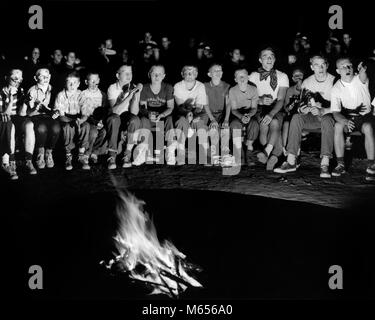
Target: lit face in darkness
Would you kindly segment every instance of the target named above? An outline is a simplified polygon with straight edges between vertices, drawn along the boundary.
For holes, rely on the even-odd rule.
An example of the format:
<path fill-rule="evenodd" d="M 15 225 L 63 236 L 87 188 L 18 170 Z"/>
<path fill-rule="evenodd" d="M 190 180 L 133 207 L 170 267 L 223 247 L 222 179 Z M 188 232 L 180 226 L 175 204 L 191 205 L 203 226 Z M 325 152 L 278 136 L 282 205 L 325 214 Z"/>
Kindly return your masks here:
<path fill-rule="evenodd" d="M 154 67 L 150 74 L 151 80 L 152 83 L 155 84 L 161 83 L 165 77 L 165 73 L 164 68 L 160 67 Z"/>
<path fill-rule="evenodd" d="M 350 60 L 348 59 L 342 59 L 337 65 L 337 71 L 343 81 L 349 82 L 351 81 L 354 75 L 354 71 L 353 66 Z"/>
<path fill-rule="evenodd" d="M 313 59 L 311 66 L 311 68 L 315 75 L 319 77 L 325 77 L 327 74 L 327 67 L 328 69 L 327 63 L 325 60 L 319 57 L 317 57 Z"/>
<path fill-rule="evenodd" d="M 36 74 L 37 83 L 41 85 L 48 85 L 50 81 L 51 77 L 50 73 L 48 69 L 39 69 Z"/>
<path fill-rule="evenodd" d="M 77 90 L 80 84 L 80 82 L 78 78 L 74 77 L 68 77 L 66 81 L 66 88 L 69 92 L 73 92 Z"/>
<path fill-rule="evenodd" d="M 76 54 L 73 52 L 69 52 L 67 56 L 67 61 L 69 65 L 74 65 L 76 62 Z"/>
<path fill-rule="evenodd" d="M 61 50 L 57 49 L 59 50 L 55 50 L 53 54 L 53 59 L 56 64 L 57 64 L 61 63 L 63 56 Z"/>
<path fill-rule="evenodd" d="M 88 89 L 94 91 L 97 89 L 100 82 L 100 79 L 98 74 L 90 74 L 87 79 L 86 82 L 87 86 L 88 84 Z"/>
<path fill-rule="evenodd" d="M 124 66 L 120 68 L 117 74 L 117 77 L 120 83 L 123 85 L 130 83 L 132 80 L 132 68 L 129 66 Z"/>
<path fill-rule="evenodd" d="M 211 67 L 208 74 L 209 76 L 212 80 L 213 81 L 219 82 L 221 79 L 223 75 L 223 71 L 221 66 L 219 65 L 215 65 Z"/>
<path fill-rule="evenodd" d="M 235 82 L 240 85 L 244 85 L 248 83 L 248 72 L 245 70 L 239 70 L 235 72 Z"/>
<path fill-rule="evenodd" d="M 183 79 L 187 82 L 191 82 L 195 81 L 198 75 L 198 72 L 196 68 L 191 66 L 187 66 L 189 67 L 185 67 L 182 72 Z"/>
<path fill-rule="evenodd" d="M 263 50 L 259 59 L 259 61 L 264 69 L 267 71 L 269 71 L 274 67 L 275 59 L 276 61 L 274 53 L 270 50 Z"/>
<path fill-rule="evenodd" d="M 34 60 L 38 60 L 40 57 L 40 52 L 39 48 L 34 48 L 32 52 L 32 59 Z"/>
<path fill-rule="evenodd" d="M 10 75 L 9 78 L 9 86 L 14 88 L 18 88 L 22 82 L 23 80 L 23 75 L 22 71 L 18 69 L 13 69 L 15 70 L 12 70 Z"/>

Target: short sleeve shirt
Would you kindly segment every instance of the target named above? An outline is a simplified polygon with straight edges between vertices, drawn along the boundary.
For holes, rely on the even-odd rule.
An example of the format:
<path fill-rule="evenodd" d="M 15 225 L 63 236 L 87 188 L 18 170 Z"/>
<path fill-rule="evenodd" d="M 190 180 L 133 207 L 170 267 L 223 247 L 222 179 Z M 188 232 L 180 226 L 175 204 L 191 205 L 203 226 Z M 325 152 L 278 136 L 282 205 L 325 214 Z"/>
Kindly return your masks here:
<path fill-rule="evenodd" d="M 96 108 L 103 106 L 104 94 L 101 90 L 98 89 L 94 91 L 92 91 L 88 89 L 82 91 L 80 97 L 79 97 L 82 110 L 82 115 L 87 116 L 91 116 Z"/>
<path fill-rule="evenodd" d="M 270 77 L 267 77 L 267 79 L 260 81 L 260 73 L 258 72 L 252 72 L 249 76 L 249 81 L 255 84 L 257 88 L 258 94 L 258 96 L 262 96 L 266 94 L 270 94 L 275 101 L 277 98 L 278 92 L 281 87 L 289 87 L 289 81 L 288 76 L 284 73 L 280 71 L 276 70 L 277 81 L 277 85 L 274 91 L 270 85 Z"/>
<path fill-rule="evenodd" d="M 197 105 L 198 104 L 203 105 L 207 105 L 207 100 L 205 88 L 204 84 L 197 80 L 194 86 L 191 90 L 186 89 L 186 85 L 184 80 L 181 81 L 175 84 L 174 89 L 174 95 L 175 97 L 184 101 L 191 99 L 193 100 L 193 105 Z"/>
<path fill-rule="evenodd" d="M 371 100 L 369 91 L 368 86 L 368 80 L 365 84 L 361 81 L 358 75 L 355 75 L 350 83 L 344 82 L 340 79 L 334 85 L 331 92 L 331 112 L 340 112 L 342 107 L 352 110 L 356 109 L 361 104 L 366 107 L 365 111 L 361 113 L 363 115 L 369 113 L 371 110 Z"/>
<path fill-rule="evenodd" d="M 238 85 L 237 85 L 233 87 L 229 90 L 229 103 L 231 107 L 232 111 L 233 109 L 237 109 L 244 108 L 242 107 L 248 108 L 252 107 L 253 103 L 253 101 L 258 101 L 258 93 L 256 87 L 252 86 L 253 85 L 248 84 L 245 92 L 241 91 Z"/>
<path fill-rule="evenodd" d="M 77 115 L 81 113 L 81 108 L 80 97 L 81 91 L 77 90 L 73 93 L 68 93 L 65 89 L 61 91 L 60 91 L 57 96 L 55 102 L 55 109 L 60 111 L 60 114 L 63 115 L 67 114 L 70 115 Z"/>
<path fill-rule="evenodd" d="M 217 114 L 221 113 L 224 109 L 225 105 L 225 98 L 227 95 L 229 90 L 229 86 L 230 85 L 223 81 L 221 81 L 218 85 L 214 85 L 211 81 L 206 83 L 205 84 L 205 88 L 208 100 L 208 104 L 209 108 L 212 113 Z"/>
<path fill-rule="evenodd" d="M 151 89 L 150 84 L 148 84 L 144 85 L 140 95 L 140 101 L 142 102 L 146 102 L 147 106 L 147 108 L 152 110 L 153 109 L 160 110 L 161 108 L 165 108 L 167 105 L 167 101 L 174 99 L 173 94 L 173 87 L 170 85 L 162 82 L 160 90 L 156 95 Z"/>
<path fill-rule="evenodd" d="M 49 106 L 51 97 L 51 87 L 49 84 L 46 91 L 42 90 L 44 89 L 37 84 L 36 84 L 29 89 L 27 97 L 27 103 L 29 108 L 33 109 L 36 105 L 40 103 L 47 107 Z"/>

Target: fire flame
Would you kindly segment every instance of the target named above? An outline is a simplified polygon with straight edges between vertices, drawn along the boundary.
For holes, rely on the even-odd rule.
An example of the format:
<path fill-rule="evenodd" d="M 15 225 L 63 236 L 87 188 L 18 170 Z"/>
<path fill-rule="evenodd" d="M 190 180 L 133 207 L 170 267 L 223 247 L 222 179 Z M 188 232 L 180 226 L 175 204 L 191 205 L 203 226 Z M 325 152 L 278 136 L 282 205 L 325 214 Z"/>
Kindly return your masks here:
<path fill-rule="evenodd" d="M 123 271 L 128 272 L 130 278 L 145 283 L 153 288 L 152 294 L 165 294 L 173 298 L 177 298 L 181 292 L 185 291 L 189 286 L 196 287 L 203 287 L 200 283 L 191 276 L 188 275 L 188 271 L 200 271 L 198 267 L 186 261 L 186 256 L 181 252 L 169 241 L 165 241 L 161 244 L 158 239 L 155 227 L 147 212 L 142 209 L 145 202 L 138 200 L 133 194 L 127 193 L 119 192 L 120 201 L 118 201 L 116 211 L 119 221 L 119 227 L 114 238 L 115 244 L 119 254 L 107 264 L 102 261 L 108 269 L 112 269 L 112 265 L 120 266 Z"/>

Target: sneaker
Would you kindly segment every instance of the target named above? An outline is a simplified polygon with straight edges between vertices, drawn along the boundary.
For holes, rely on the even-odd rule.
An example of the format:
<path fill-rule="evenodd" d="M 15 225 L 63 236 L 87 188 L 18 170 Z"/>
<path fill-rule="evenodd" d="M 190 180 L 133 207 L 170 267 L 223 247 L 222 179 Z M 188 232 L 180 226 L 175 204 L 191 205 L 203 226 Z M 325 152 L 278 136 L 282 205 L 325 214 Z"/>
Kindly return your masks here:
<path fill-rule="evenodd" d="M 258 161 L 264 164 L 266 164 L 268 160 L 268 156 L 265 151 L 262 151 L 257 154 Z"/>
<path fill-rule="evenodd" d="M 108 169 L 111 170 L 115 169 L 117 168 L 116 164 L 115 157 L 111 156 L 107 159 L 108 165 Z"/>
<path fill-rule="evenodd" d="M 233 167 L 237 165 L 235 159 L 236 158 L 232 155 L 228 154 L 224 156 L 223 155 L 221 162 L 221 166 L 225 168 L 226 167 Z"/>
<path fill-rule="evenodd" d="M 292 165 L 288 162 L 286 161 L 280 166 L 282 167 L 275 168 L 274 171 L 276 173 L 285 173 L 292 172 L 296 171 L 297 168 L 296 165 Z"/>
<path fill-rule="evenodd" d="M 346 173 L 344 164 L 340 163 L 334 168 L 334 170 L 332 172 L 332 176 L 338 177 L 345 173 Z"/>
<path fill-rule="evenodd" d="M 136 166 L 139 166 L 143 164 L 147 161 L 147 157 L 146 156 L 148 149 L 148 145 L 144 144 L 146 143 L 142 143 L 135 148 L 134 157 L 132 164 Z"/>
<path fill-rule="evenodd" d="M 123 164 L 122 167 L 124 168 L 128 168 L 132 166 L 131 157 L 131 151 L 127 150 L 126 150 L 124 154 L 123 160 Z"/>
<path fill-rule="evenodd" d="M 83 171 L 84 170 L 89 170 L 92 168 L 89 165 L 89 156 L 85 154 L 81 155 L 79 155 L 79 162 L 81 163 Z"/>
<path fill-rule="evenodd" d="M 368 166 L 366 170 L 367 173 L 370 174 L 374 175 L 375 173 L 375 163 L 373 164 Z"/>
<path fill-rule="evenodd" d="M 30 175 L 34 175 L 38 173 L 37 172 L 34 166 L 33 165 L 32 160 L 26 160 L 26 167 L 28 170 Z"/>
<path fill-rule="evenodd" d="M 72 162 L 72 156 L 71 154 L 68 154 L 66 155 L 65 168 L 68 172 L 69 171 L 73 169 Z"/>
<path fill-rule="evenodd" d="M 97 164 L 98 162 L 98 155 L 93 153 L 90 155 L 90 159 L 93 164 Z"/>
<path fill-rule="evenodd" d="M 16 170 L 16 162 L 14 161 L 10 161 L 9 169 L 9 173 L 11 180 L 17 180 L 18 178 L 18 176 Z"/>
<path fill-rule="evenodd" d="M 46 163 L 44 159 L 44 154 L 38 154 L 36 163 L 38 168 L 40 169 L 44 169 L 46 165 Z"/>
<path fill-rule="evenodd" d="M 322 165 L 320 169 L 321 170 L 320 173 L 320 177 L 323 178 L 331 178 L 331 175 L 329 171 L 329 166 L 327 165 Z"/>
<path fill-rule="evenodd" d="M 2 165 L 2 169 L 9 174 L 11 180 L 17 180 L 18 178 L 18 176 L 16 170 L 16 162 L 14 161 L 10 161 L 10 163 L 3 163 Z"/>
<path fill-rule="evenodd" d="M 368 181 L 375 181 L 375 175 L 370 174 L 366 174 L 365 180 Z"/>
<path fill-rule="evenodd" d="M 45 160 L 47 168 L 53 168 L 54 166 L 54 162 L 52 154 L 52 151 L 48 151 L 48 149 L 45 154 Z"/>
<path fill-rule="evenodd" d="M 255 166 L 256 164 L 254 160 L 254 152 L 251 150 L 246 150 L 246 162 L 247 166 L 252 167 L 250 166 Z"/>
<path fill-rule="evenodd" d="M 267 162 L 266 169 L 268 171 L 273 171 L 275 166 L 276 165 L 278 161 L 278 157 L 274 155 L 271 155 Z"/>

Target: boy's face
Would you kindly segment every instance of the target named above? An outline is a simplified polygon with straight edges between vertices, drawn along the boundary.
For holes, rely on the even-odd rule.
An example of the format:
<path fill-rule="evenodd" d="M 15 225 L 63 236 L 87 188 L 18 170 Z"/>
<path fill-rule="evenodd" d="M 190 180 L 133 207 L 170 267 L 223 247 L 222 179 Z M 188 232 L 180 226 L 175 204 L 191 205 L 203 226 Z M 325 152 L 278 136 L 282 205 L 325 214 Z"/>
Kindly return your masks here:
<path fill-rule="evenodd" d="M 66 81 L 66 87 L 68 91 L 72 92 L 77 90 L 80 84 L 80 82 L 78 78 L 74 77 L 68 77 Z"/>
<path fill-rule="evenodd" d="M 274 53 L 270 50 L 263 50 L 259 59 L 259 61 L 264 69 L 267 71 L 269 71 L 274 67 L 275 59 L 276 61 Z"/>
<path fill-rule="evenodd" d="M 152 84 L 153 83 L 161 83 L 162 81 L 165 77 L 165 73 L 163 68 L 159 67 L 154 67 L 150 75 Z"/>
<path fill-rule="evenodd" d="M 90 74 L 86 81 L 86 85 L 87 84 L 89 90 L 95 90 L 97 89 L 100 82 L 100 80 L 99 75 L 95 74 Z"/>
<path fill-rule="evenodd" d="M 185 67 L 182 74 L 184 80 L 188 82 L 190 82 L 195 81 L 198 75 L 197 69 L 194 67 Z"/>
<path fill-rule="evenodd" d="M 354 71 L 353 66 L 350 60 L 347 59 L 341 60 L 337 66 L 336 72 L 340 75 L 341 79 L 347 80 L 351 80 L 354 74 Z"/>
<path fill-rule="evenodd" d="M 113 45 L 112 40 L 113 39 L 107 39 L 105 42 L 105 46 L 107 49 L 111 49 Z"/>
<path fill-rule="evenodd" d="M 37 82 L 38 84 L 43 85 L 48 85 L 50 81 L 51 77 L 50 73 L 48 69 L 41 69 L 36 76 Z"/>
<path fill-rule="evenodd" d="M 76 60 L 76 56 L 74 52 L 70 52 L 69 54 L 68 52 L 67 58 L 67 62 L 72 65 L 73 64 L 75 64 Z"/>
<path fill-rule="evenodd" d="M 351 38 L 349 34 L 344 34 L 343 37 L 343 42 L 347 45 L 349 45 L 351 41 Z"/>
<path fill-rule="evenodd" d="M 210 68 L 208 75 L 213 81 L 215 80 L 220 81 L 222 77 L 223 74 L 222 67 L 218 65 L 215 65 Z"/>
<path fill-rule="evenodd" d="M 233 60 L 233 61 L 237 61 L 236 62 L 240 60 L 241 56 L 240 50 L 239 49 L 235 49 L 232 54 Z"/>
<path fill-rule="evenodd" d="M 23 80 L 23 75 L 21 70 L 15 69 L 14 71 L 13 69 L 9 77 L 9 86 L 11 87 L 18 88 L 22 82 Z"/>
<path fill-rule="evenodd" d="M 55 50 L 53 54 L 53 58 L 54 62 L 58 64 L 59 62 L 60 64 L 63 57 L 61 50 Z"/>
<path fill-rule="evenodd" d="M 235 77 L 235 82 L 240 85 L 247 84 L 248 80 L 248 74 L 245 70 L 241 70 L 241 71 L 236 72 Z"/>
<path fill-rule="evenodd" d="M 163 37 L 161 43 L 162 45 L 166 50 L 169 46 L 169 41 L 167 37 Z"/>
<path fill-rule="evenodd" d="M 32 52 L 32 59 L 36 60 L 39 59 L 40 55 L 40 51 L 39 48 L 34 48 Z"/>
<path fill-rule="evenodd" d="M 295 84 L 303 82 L 302 81 L 304 76 L 303 72 L 299 71 L 301 70 L 297 70 L 293 72 L 292 79 Z"/>
<path fill-rule="evenodd" d="M 312 70 L 316 76 L 325 76 L 327 73 L 327 64 L 325 60 L 321 58 L 317 57 L 318 58 L 314 58 L 312 62 L 311 67 Z"/>
<path fill-rule="evenodd" d="M 122 84 L 126 84 L 131 82 L 132 80 L 132 68 L 129 66 L 124 66 L 126 67 L 121 67 L 117 75 L 118 79 Z"/>

